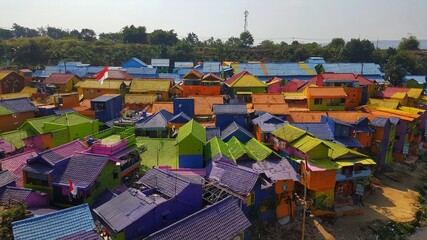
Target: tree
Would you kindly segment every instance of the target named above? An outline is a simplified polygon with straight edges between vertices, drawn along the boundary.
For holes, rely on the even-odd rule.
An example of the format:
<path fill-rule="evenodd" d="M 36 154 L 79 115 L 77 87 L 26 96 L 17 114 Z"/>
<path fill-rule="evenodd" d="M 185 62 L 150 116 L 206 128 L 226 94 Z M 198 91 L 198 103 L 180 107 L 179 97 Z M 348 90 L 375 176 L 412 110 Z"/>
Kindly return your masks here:
<path fill-rule="evenodd" d="M 405 71 L 402 67 L 402 66 L 394 62 L 388 62 L 385 66 L 385 80 L 389 81 L 393 86 L 399 86 L 402 84 L 402 80 L 405 75 Z"/>
<path fill-rule="evenodd" d="M 364 39 L 365 40 L 355 39 L 351 39 L 350 41 L 346 43 L 345 48 L 347 52 L 348 56 L 347 56 L 349 61 L 352 62 L 371 62 L 372 60 L 373 52 L 375 49 L 374 44 L 368 40 Z"/>
<path fill-rule="evenodd" d="M 58 28 L 52 27 L 47 27 L 47 36 L 52 38 L 54 39 L 58 39 L 69 36 L 69 34 L 68 32 Z"/>
<path fill-rule="evenodd" d="M 398 46 L 398 49 L 401 50 L 419 50 L 419 44 L 420 44 L 416 37 L 411 35 L 407 38 L 403 37 L 401 41 Z"/>
<path fill-rule="evenodd" d="M 14 37 L 13 32 L 13 31 L 6 29 L 0 28 L 0 40 L 5 39 L 9 39 Z"/>
<path fill-rule="evenodd" d="M 129 27 L 127 26 L 123 28 L 122 33 L 123 31 L 123 42 L 126 43 L 141 43 L 143 44 L 148 43 L 148 39 L 145 26 L 140 26 L 136 28 L 133 24 Z"/>
<path fill-rule="evenodd" d="M 174 30 L 166 31 L 159 29 L 155 30 L 149 35 L 149 41 L 151 44 L 158 45 L 162 45 L 171 46 L 177 43 L 178 41 L 177 35 L 178 34 L 174 33 Z"/>
<path fill-rule="evenodd" d="M 254 39 L 252 35 L 249 31 L 245 31 L 240 34 L 240 40 L 242 44 L 243 47 L 249 47 L 253 45 L 254 41 Z"/>
<path fill-rule="evenodd" d="M 258 46 L 259 48 L 270 49 L 275 47 L 276 46 L 274 42 L 270 40 L 263 40 Z"/>
<path fill-rule="evenodd" d="M 28 217 L 26 210 L 26 206 L 23 204 L 21 204 L 15 207 L 10 207 L 0 212 L 0 239 L 13 239 L 12 226 L 12 222 L 13 222 L 24 219 Z"/>
<path fill-rule="evenodd" d="M 81 35 L 79 31 L 75 29 L 69 32 L 69 34 L 70 36 L 77 39 L 81 39 Z"/>
<path fill-rule="evenodd" d="M 345 45 L 345 40 L 342 38 L 333 38 L 329 44 L 327 45 L 330 47 L 337 48 L 344 47 Z"/>
<path fill-rule="evenodd" d="M 174 45 L 174 46 L 170 48 L 170 55 L 173 60 L 178 61 L 193 61 L 194 59 L 194 50 L 192 44 L 191 44 L 187 41 L 179 41 L 179 42 Z"/>
<path fill-rule="evenodd" d="M 193 45 L 196 45 L 200 43 L 200 41 L 198 37 L 195 33 L 191 32 L 192 33 L 188 33 L 187 37 L 184 40 Z"/>
<path fill-rule="evenodd" d="M 124 39 L 123 33 L 121 32 L 117 32 L 119 33 L 103 33 L 99 34 L 99 39 L 102 40 L 108 40 L 114 43 L 123 43 Z"/>
<path fill-rule="evenodd" d="M 242 42 L 240 38 L 234 37 L 230 37 L 225 43 L 225 45 L 232 47 L 240 47 L 242 44 Z"/>
<path fill-rule="evenodd" d="M 81 30 L 80 35 L 82 40 L 85 41 L 95 41 L 96 39 L 96 32 L 95 34 L 94 30 L 85 28 Z"/>

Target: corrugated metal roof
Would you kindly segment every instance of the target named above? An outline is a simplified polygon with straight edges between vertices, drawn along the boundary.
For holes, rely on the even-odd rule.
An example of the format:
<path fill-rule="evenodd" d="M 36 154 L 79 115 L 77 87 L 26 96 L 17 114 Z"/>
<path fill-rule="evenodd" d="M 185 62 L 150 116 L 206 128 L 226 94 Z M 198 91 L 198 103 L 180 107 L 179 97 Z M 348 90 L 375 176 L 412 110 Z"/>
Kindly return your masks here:
<path fill-rule="evenodd" d="M 381 68 L 379 64 L 371 63 L 324 63 L 326 64 L 322 64 L 326 72 L 341 73 L 353 73 L 365 75 L 375 75 L 380 76 L 382 75 Z"/>
<path fill-rule="evenodd" d="M 324 123 L 289 123 L 292 125 L 300 129 L 302 129 L 312 134 L 317 138 L 324 140 L 333 141 L 334 137 L 330 128 L 328 124 Z"/>
<path fill-rule="evenodd" d="M 168 92 L 171 86 L 171 80 L 169 79 L 133 79 L 129 91 L 132 93 L 156 92 Z"/>
<path fill-rule="evenodd" d="M 153 104 L 157 99 L 157 95 L 151 94 L 126 94 L 125 97 L 125 103 L 128 104 Z"/>
<path fill-rule="evenodd" d="M 34 112 L 35 112 L 39 111 L 38 110 L 31 101 L 27 98 L 17 98 L 15 99 L 1 99 L 0 102 L 0 107 L 2 107 L 10 111 L 7 111 L 3 110 L 3 115 L 10 114 L 11 112 L 14 113 Z"/>
<path fill-rule="evenodd" d="M 168 59 L 151 59 L 151 65 L 154 67 L 169 67 L 170 65 L 170 60 Z"/>
<path fill-rule="evenodd" d="M 298 181 L 297 176 L 297 174 L 286 158 L 281 158 L 283 159 L 273 159 L 260 162 L 257 162 L 252 165 L 253 170 L 258 173 L 260 174 L 262 173 L 274 183 L 275 182 L 282 180 L 289 180 Z"/>
<path fill-rule="evenodd" d="M 220 62 L 210 62 L 206 61 L 204 62 L 203 63 L 203 68 L 202 72 L 205 73 L 218 73 L 220 72 L 220 68 L 221 64 Z"/>

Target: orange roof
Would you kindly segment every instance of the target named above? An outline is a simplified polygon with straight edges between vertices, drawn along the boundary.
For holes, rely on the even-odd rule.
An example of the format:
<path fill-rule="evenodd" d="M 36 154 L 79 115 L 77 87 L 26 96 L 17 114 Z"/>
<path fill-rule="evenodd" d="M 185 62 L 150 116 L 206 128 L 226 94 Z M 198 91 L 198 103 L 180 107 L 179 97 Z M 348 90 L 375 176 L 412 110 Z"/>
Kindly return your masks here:
<path fill-rule="evenodd" d="M 79 106 L 72 108 L 78 112 L 85 111 L 91 108 L 91 101 L 90 99 L 86 99 L 81 102 L 80 101 L 80 106 Z"/>
<path fill-rule="evenodd" d="M 370 117 L 368 117 L 370 120 L 376 117 L 386 117 L 384 118 L 392 117 L 396 117 L 402 119 L 400 120 L 412 121 L 415 119 L 411 117 L 407 117 L 396 114 L 386 112 L 382 111 L 375 110 L 371 110 L 371 112 L 369 112 L 373 115 Z"/>
<path fill-rule="evenodd" d="M 284 98 L 283 94 L 252 94 L 252 103 L 257 104 L 262 104 L 271 103 L 269 104 L 283 103 L 285 102 L 285 98 Z"/>
<path fill-rule="evenodd" d="M 181 78 L 185 79 L 201 79 L 203 75 L 202 73 L 195 69 L 191 71 L 186 74 Z"/>
<path fill-rule="evenodd" d="M 223 104 L 223 97 L 221 96 L 191 96 L 189 97 L 194 99 L 195 110 L 194 108 L 195 114 L 197 116 L 201 116 L 212 115 L 212 105 L 215 104 Z"/>
<path fill-rule="evenodd" d="M 221 81 L 222 79 L 218 76 L 212 73 L 207 73 L 209 74 L 205 74 L 202 78 L 202 80 L 206 80 L 217 81 Z"/>
<path fill-rule="evenodd" d="M 345 122 L 354 122 L 358 121 L 361 117 L 367 117 L 371 114 L 368 113 L 355 111 L 328 111 L 329 118 L 330 117 Z"/>
<path fill-rule="evenodd" d="M 154 102 L 151 109 L 151 113 L 154 114 L 158 112 L 162 109 L 163 109 L 172 113 L 173 113 L 173 102 Z"/>
<path fill-rule="evenodd" d="M 253 105 L 253 109 L 256 111 L 260 111 L 267 112 L 274 115 L 285 115 L 289 114 L 289 110 L 288 105 L 287 103 L 265 104 L 254 103 Z"/>
<path fill-rule="evenodd" d="M 310 96 L 316 98 L 343 98 L 347 97 L 347 95 L 343 88 L 344 87 L 309 87 L 308 91 L 309 95 Z"/>
<path fill-rule="evenodd" d="M 326 113 L 324 112 L 310 112 L 294 111 L 290 111 L 288 116 L 287 119 L 290 123 L 291 122 L 310 123 L 321 122 L 321 116 L 326 116 Z"/>

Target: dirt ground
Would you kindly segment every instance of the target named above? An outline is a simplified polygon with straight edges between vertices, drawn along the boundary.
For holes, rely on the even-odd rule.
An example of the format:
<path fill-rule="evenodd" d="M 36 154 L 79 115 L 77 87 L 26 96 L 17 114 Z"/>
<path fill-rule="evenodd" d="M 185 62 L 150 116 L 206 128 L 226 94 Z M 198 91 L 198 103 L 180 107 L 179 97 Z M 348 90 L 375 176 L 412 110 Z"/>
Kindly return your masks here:
<path fill-rule="evenodd" d="M 415 219 L 415 215 L 419 207 L 419 195 L 418 190 L 421 185 L 422 178 L 427 180 L 427 161 L 417 163 L 416 167 L 412 168 L 406 165 L 395 163 L 390 171 L 377 173 L 375 177 L 373 190 L 365 195 L 363 208 L 364 214 L 334 218 L 322 218 L 311 216 L 307 218 L 305 232 L 305 239 L 316 240 L 331 239 L 344 240 L 373 240 L 377 238 L 366 228 L 372 225 L 372 221 L 376 220 L 402 222 L 410 222 Z M 289 240 L 297 240 L 301 239 L 301 229 L 302 223 L 301 218 L 294 218 L 291 222 L 283 226 L 275 225 L 268 229 L 266 235 L 252 236 L 253 239 L 272 240 L 286 239 Z M 415 240 L 427 239 L 427 223 L 408 239 Z"/>
<path fill-rule="evenodd" d="M 356 239 L 367 239 L 371 237 L 364 228 L 372 221 L 377 219 L 386 221 L 391 220 L 399 222 L 408 222 L 414 220 L 415 214 L 417 210 L 418 198 L 418 193 L 415 187 L 420 184 L 420 177 L 426 174 L 425 165 L 419 165 L 414 171 L 407 167 L 398 165 L 400 166 L 395 166 L 394 170 L 389 172 L 378 174 L 376 184 L 373 191 L 364 199 L 364 215 L 350 216 L 337 218 L 336 222 L 331 224 L 323 222 L 319 219 L 311 218 L 309 226 L 309 236 L 305 239 L 335 239 L 339 240 Z"/>

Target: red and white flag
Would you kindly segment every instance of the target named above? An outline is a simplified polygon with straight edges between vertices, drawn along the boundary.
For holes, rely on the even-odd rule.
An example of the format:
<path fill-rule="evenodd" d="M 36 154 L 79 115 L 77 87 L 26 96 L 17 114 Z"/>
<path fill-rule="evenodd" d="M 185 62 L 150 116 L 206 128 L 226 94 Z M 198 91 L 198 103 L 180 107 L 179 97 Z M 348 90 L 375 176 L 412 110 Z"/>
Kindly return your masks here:
<path fill-rule="evenodd" d="M 69 189 L 71 194 L 75 196 L 77 195 L 77 188 L 75 184 L 74 185 L 73 181 L 69 180 Z"/>
<path fill-rule="evenodd" d="M 97 76 L 96 77 L 96 78 L 101 85 L 102 85 L 104 80 L 108 78 L 108 66 L 107 66 L 100 72 L 99 72 Z"/>

